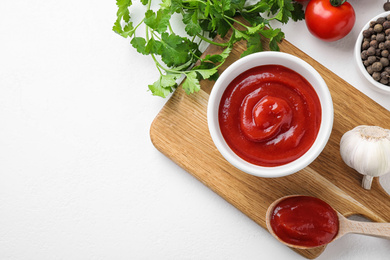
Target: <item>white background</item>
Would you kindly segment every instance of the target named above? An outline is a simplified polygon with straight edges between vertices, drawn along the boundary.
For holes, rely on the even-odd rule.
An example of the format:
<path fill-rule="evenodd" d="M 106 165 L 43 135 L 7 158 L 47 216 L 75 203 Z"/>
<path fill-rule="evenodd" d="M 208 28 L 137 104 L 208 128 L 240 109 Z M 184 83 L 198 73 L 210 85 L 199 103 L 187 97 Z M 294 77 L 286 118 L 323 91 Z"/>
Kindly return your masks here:
<path fill-rule="evenodd" d="M 115 1 L 85 1 L 0 0 L 0 260 L 109 259 L 305 259 L 298 254 L 277 242 L 262 228 L 156 150 L 150 141 L 149 130 L 151 123 L 167 100 L 151 95 L 146 86 L 156 80 L 158 74 L 150 57 L 138 54 L 129 44 L 129 40 L 116 35 L 111 29 L 116 17 Z M 359 75 L 353 61 L 353 46 L 361 27 L 372 17 L 383 11 L 382 5 L 386 0 L 349 0 L 356 10 L 357 20 L 354 29 L 346 38 L 334 43 L 323 42 L 310 35 L 304 22 L 290 23 L 283 27 L 287 39 L 351 84 L 390 110 L 390 98 L 371 89 L 368 82 Z M 388 259 L 390 254 L 390 241 L 356 235 L 348 235 L 329 246 L 318 259 Z M 137 7 L 135 16 L 142 15 L 142 7 Z"/>

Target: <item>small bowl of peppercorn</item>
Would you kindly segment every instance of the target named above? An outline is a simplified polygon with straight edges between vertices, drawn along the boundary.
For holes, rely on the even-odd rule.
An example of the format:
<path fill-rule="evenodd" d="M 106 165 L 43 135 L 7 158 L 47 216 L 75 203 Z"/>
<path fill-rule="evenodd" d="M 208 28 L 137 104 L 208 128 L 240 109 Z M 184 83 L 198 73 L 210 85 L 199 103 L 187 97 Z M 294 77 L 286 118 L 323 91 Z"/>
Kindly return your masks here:
<path fill-rule="evenodd" d="M 358 68 L 366 79 L 372 84 L 376 90 L 385 93 L 390 94 L 390 11 L 379 14 L 371 19 L 362 29 L 357 39 L 355 47 L 355 56 Z"/>

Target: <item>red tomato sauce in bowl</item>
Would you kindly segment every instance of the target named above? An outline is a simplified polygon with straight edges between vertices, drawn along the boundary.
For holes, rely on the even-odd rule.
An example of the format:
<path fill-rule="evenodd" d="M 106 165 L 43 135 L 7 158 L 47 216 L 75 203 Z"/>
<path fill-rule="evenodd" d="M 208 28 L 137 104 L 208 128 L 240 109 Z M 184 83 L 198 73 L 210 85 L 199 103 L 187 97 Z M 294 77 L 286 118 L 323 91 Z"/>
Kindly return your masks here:
<path fill-rule="evenodd" d="M 308 151 L 316 139 L 321 123 L 321 104 L 315 90 L 307 80 L 295 71 L 280 65 L 262 65 L 250 69 L 242 73 L 232 81 L 223 93 L 219 106 L 218 117 L 220 129 L 224 139 L 232 151 L 244 160 L 253 164 L 267 167 L 284 165 L 297 159 Z"/>

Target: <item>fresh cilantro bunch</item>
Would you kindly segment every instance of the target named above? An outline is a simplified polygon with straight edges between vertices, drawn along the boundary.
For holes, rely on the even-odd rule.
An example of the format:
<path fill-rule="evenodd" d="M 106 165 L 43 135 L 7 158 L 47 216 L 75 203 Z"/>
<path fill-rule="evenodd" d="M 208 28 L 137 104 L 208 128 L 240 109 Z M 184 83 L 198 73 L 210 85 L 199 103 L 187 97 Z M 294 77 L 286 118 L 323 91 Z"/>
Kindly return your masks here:
<path fill-rule="evenodd" d="M 302 5 L 291 0 L 261 0 L 253 4 L 245 0 L 160 0 L 159 10 L 151 10 L 152 0 L 140 0 L 145 7 L 145 14 L 143 20 L 134 25 L 131 12 L 132 0 L 115 0 L 118 8 L 116 20 L 113 27 L 114 31 L 125 38 L 129 37 L 132 45 L 138 52 L 152 57 L 160 74 L 159 80 L 148 86 L 153 95 L 167 97 L 177 86 L 177 82 L 182 76 L 186 77 L 181 87 L 189 94 L 199 91 L 200 87 L 199 80 L 204 79 L 215 80 L 218 76 L 217 70 L 224 62 L 233 48 L 233 44 L 241 40 L 247 40 L 247 49 L 242 56 L 263 50 L 261 36 L 269 39 L 269 50 L 279 50 L 277 43 L 284 39 L 284 34 L 279 28 L 273 29 L 270 25 L 270 20 L 276 20 L 282 23 L 287 23 L 291 18 L 295 21 L 303 19 L 304 15 Z M 224 51 L 220 54 L 206 56 L 201 59 L 200 45 L 203 42 L 223 47 Z M 174 32 L 171 25 L 171 19 L 173 15 L 180 15 L 187 35 L 182 37 Z M 232 30 L 232 34 L 226 43 L 220 43 L 212 40 L 218 35 L 222 38 L 226 36 L 229 30 Z M 137 30 L 143 27 L 145 28 L 144 36 L 137 35 Z M 246 24 L 237 20 L 238 15 L 246 20 Z"/>

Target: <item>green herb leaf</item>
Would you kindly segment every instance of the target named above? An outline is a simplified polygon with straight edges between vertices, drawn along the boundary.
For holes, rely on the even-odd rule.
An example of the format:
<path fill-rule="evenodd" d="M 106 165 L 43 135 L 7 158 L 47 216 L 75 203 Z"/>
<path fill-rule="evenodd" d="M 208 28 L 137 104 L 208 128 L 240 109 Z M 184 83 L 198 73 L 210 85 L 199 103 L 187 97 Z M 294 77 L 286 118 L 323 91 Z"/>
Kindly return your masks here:
<path fill-rule="evenodd" d="M 174 34 L 163 33 L 161 36 L 162 36 L 162 41 L 163 46 L 161 55 L 162 59 L 167 66 L 178 66 L 183 64 L 187 62 L 190 58 L 189 53 L 191 49 L 186 42 L 186 39 Z"/>
<path fill-rule="evenodd" d="M 275 29 L 273 29 L 269 28 L 269 29 L 261 31 L 260 33 L 266 38 L 272 38 L 278 36 L 278 35 L 281 30 L 279 28 Z"/>
<path fill-rule="evenodd" d="M 197 17 L 198 12 L 193 12 L 195 13 L 188 13 L 183 15 L 183 21 L 185 25 L 186 23 L 185 30 L 190 36 L 194 36 L 200 33 L 201 33 L 202 29 L 198 22 Z"/>
<path fill-rule="evenodd" d="M 182 86 L 186 93 L 189 94 L 196 92 L 198 92 L 200 89 L 200 85 L 199 81 L 197 77 L 197 73 L 194 71 L 192 71 L 188 73 L 186 78 Z"/>
<path fill-rule="evenodd" d="M 195 70 L 196 72 L 200 74 L 203 79 L 208 79 L 212 76 L 217 73 L 217 69 L 215 68 L 211 69 L 199 69 Z"/>
<path fill-rule="evenodd" d="M 246 32 L 246 31 L 235 30 L 234 32 L 234 36 L 236 40 L 249 39 L 249 35 Z"/>
<path fill-rule="evenodd" d="M 134 37 L 131 41 L 132 46 L 140 53 L 146 55 L 150 53 L 146 51 L 146 40 L 144 38 L 140 37 Z"/>
<path fill-rule="evenodd" d="M 221 55 L 217 54 L 213 55 L 208 54 L 203 60 L 204 61 L 209 61 L 213 63 L 217 63 L 222 61 L 224 59 Z"/>
<path fill-rule="evenodd" d="M 132 4 L 131 0 L 117 0 L 116 3 L 118 7 L 117 16 L 117 18 L 115 22 L 113 27 L 113 31 L 126 38 L 127 37 L 131 36 L 133 33 L 133 26 L 131 21 L 130 20 L 130 13 L 129 8 Z M 126 25 L 122 28 L 121 22 L 123 21 Z"/>
<path fill-rule="evenodd" d="M 148 86 L 153 95 L 162 97 L 166 97 L 171 93 L 177 85 L 176 81 L 178 77 L 178 75 L 173 74 L 170 74 L 166 75 L 161 75 L 159 79 L 151 85 Z"/>
<path fill-rule="evenodd" d="M 271 5 L 271 13 L 275 14 L 276 13 L 275 19 L 276 19 L 282 23 L 287 23 L 290 17 L 292 17 L 292 15 L 291 11 L 293 11 L 295 10 L 292 0 L 265 0 L 268 1 Z"/>
<path fill-rule="evenodd" d="M 161 55 L 164 47 L 162 43 L 160 41 L 156 40 L 153 38 L 151 38 L 148 42 L 146 46 L 145 47 L 145 53 Z"/>
<path fill-rule="evenodd" d="M 247 44 L 247 50 L 244 51 L 241 56 L 242 57 L 246 56 L 250 54 L 258 52 L 263 51 L 263 48 L 261 40 L 260 34 L 254 34 L 248 39 Z"/>
<path fill-rule="evenodd" d="M 291 10 L 291 17 L 293 20 L 294 21 L 304 20 L 305 16 L 305 14 L 302 5 L 300 3 L 294 2 L 293 5 L 294 10 Z"/>
<path fill-rule="evenodd" d="M 231 7 L 231 1 L 229 0 L 221 0 L 221 7 L 222 11 L 229 11 Z"/>
<path fill-rule="evenodd" d="M 279 51 L 279 47 L 277 43 L 284 39 L 284 34 L 281 30 L 280 28 L 276 29 L 273 31 L 278 33 L 274 36 L 270 38 L 270 41 L 269 46 L 272 51 Z"/>
<path fill-rule="evenodd" d="M 263 29 L 264 28 L 264 24 L 259 24 L 253 27 L 248 27 L 247 33 L 251 35 L 260 33 Z"/>
<path fill-rule="evenodd" d="M 153 10 L 148 10 L 145 14 L 144 23 L 152 29 L 161 34 L 162 33 L 166 31 L 170 21 L 171 15 L 168 9 L 159 9 L 156 14 Z"/>
<path fill-rule="evenodd" d="M 223 59 L 227 59 L 229 55 L 233 48 L 234 47 L 230 46 L 226 48 L 225 48 L 221 54 L 219 55 L 221 55 Z"/>

